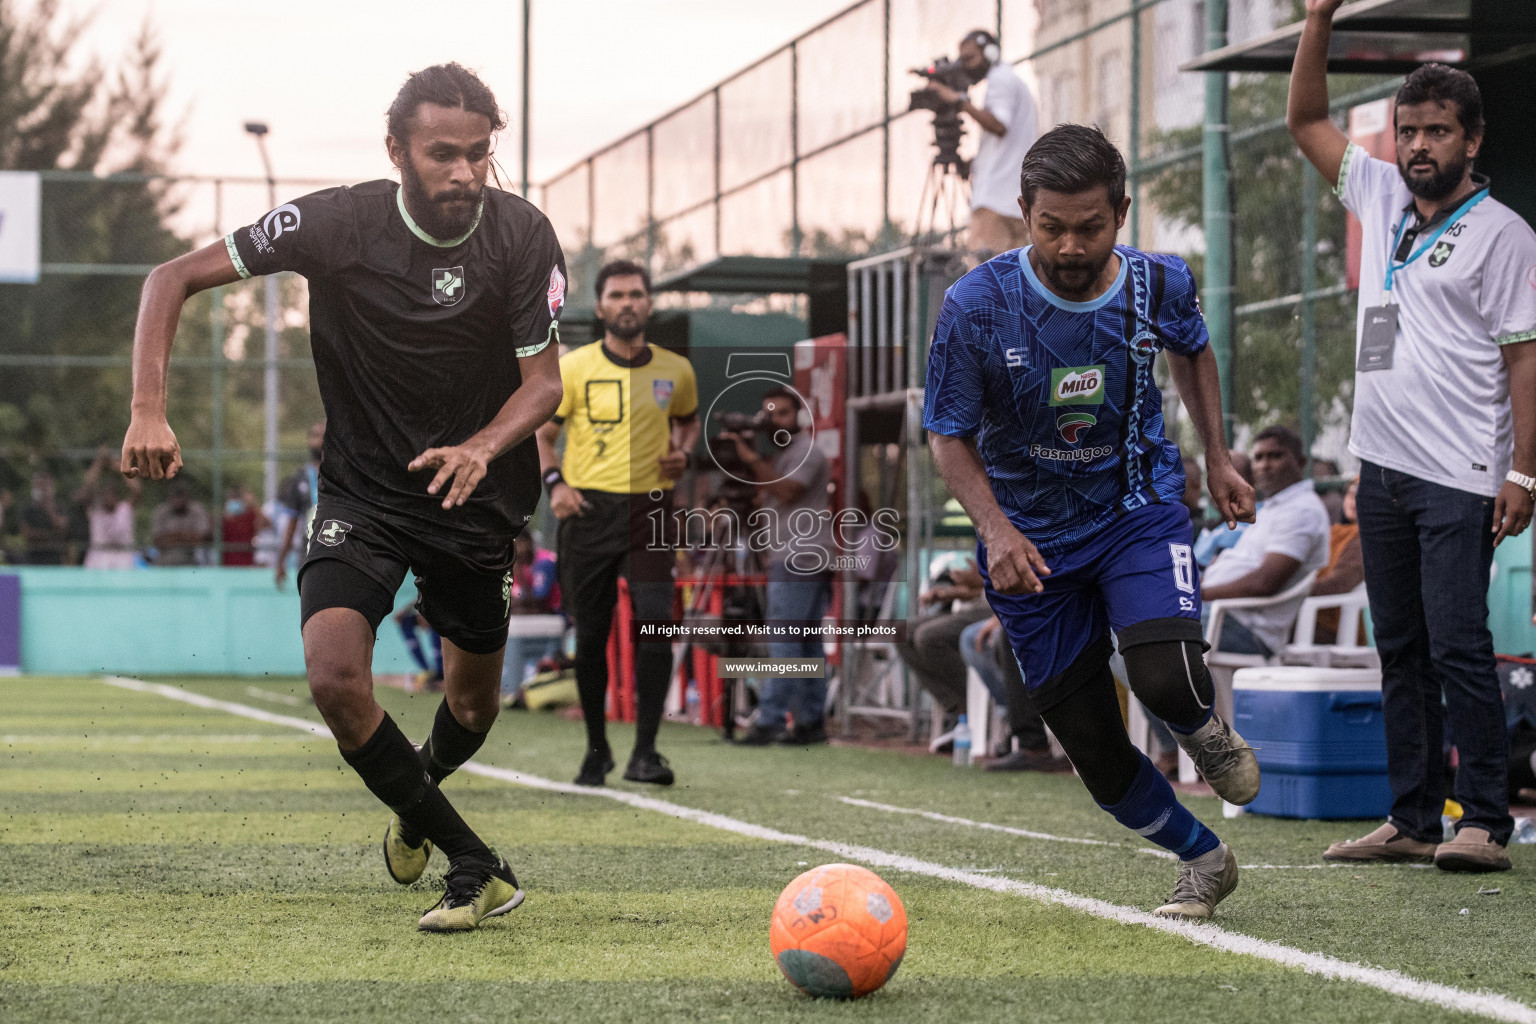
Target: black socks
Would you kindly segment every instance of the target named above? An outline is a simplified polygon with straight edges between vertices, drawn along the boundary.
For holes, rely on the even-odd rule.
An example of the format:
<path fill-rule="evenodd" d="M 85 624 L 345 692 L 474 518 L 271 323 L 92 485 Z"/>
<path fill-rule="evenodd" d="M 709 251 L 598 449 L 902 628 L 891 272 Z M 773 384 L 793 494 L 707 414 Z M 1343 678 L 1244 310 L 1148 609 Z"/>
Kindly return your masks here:
<path fill-rule="evenodd" d="M 421 765 L 435 782 L 439 783 L 473 757 L 485 742 L 488 733 L 478 733 L 465 728 L 453 715 L 445 698 L 439 705 L 430 735 L 418 753 Z"/>
<path fill-rule="evenodd" d="M 372 736 L 356 751 L 341 751 L 343 757 L 355 770 L 370 790 L 416 832 L 432 841 L 455 863 L 465 859 L 493 862 L 495 858 L 489 849 L 461 818 L 423 767 L 414 747 L 387 713 Z"/>
<path fill-rule="evenodd" d="M 671 680 L 672 654 L 670 644 L 641 643 L 636 645 L 635 662 L 636 690 L 636 736 L 634 749 L 636 753 L 648 753 L 654 750 L 656 738 Z"/>
<path fill-rule="evenodd" d="M 582 644 L 579 633 L 575 661 L 577 687 L 587 733 L 588 751 L 607 751 L 609 746 L 606 736 L 606 699 L 608 683 L 606 637 L 606 632 L 602 644 Z"/>

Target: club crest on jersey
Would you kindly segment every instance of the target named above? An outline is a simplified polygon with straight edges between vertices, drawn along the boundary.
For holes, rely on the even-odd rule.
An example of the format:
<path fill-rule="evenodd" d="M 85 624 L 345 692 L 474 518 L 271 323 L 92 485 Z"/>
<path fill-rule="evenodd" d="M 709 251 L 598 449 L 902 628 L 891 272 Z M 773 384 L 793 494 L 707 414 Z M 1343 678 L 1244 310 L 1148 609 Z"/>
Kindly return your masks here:
<path fill-rule="evenodd" d="M 1104 395 L 1104 365 L 1060 368 L 1051 370 L 1051 387 L 1048 405 L 1053 406 L 1082 405 L 1096 405 L 1102 403 Z"/>
<path fill-rule="evenodd" d="M 658 405 L 665 408 L 669 403 L 674 391 L 674 381 L 657 379 L 652 381 L 653 391 L 653 396 Z"/>
<path fill-rule="evenodd" d="M 1453 243 L 1447 242 L 1442 240 L 1437 243 L 1429 255 L 1429 265 L 1434 268 L 1442 267 L 1451 256 L 1455 247 Z"/>
<path fill-rule="evenodd" d="M 1154 358 L 1157 350 L 1157 336 L 1150 331 L 1142 330 L 1133 337 L 1129 346 L 1132 358 L 1138 363 L 1145 363 Z"/>
<path fill-rule="evenodd" d="M 1097 421 L 1095 416 L 1089 413 L 1071 412 L 1057 416 L 1056 425 L 1059 434 L 1067 443 L 1075 445 L 1079 443 L 1088 429 L 1095 425 Z"/>
<path fill-rule="evenodd" d="M 326 519 L 314 534 L 314 539 L 327 546 L 334 547 L 341 546 L 353 525 L 334 519 Z"/>
<path fill-rule="evenodd" d="M 556 317 L 563 306 L 567 281 L 557 265 L 552 268 L 547 291 L 548 306 L 551 317 Z"/>
<path fill-rule="evenodd" d="M 463 266 L 446 268 L 435 268 L 432 272 L 431 280 L 433 297 L 436 302 L 445 306 L 452 306 L 461 300 L 465 292 Z"/>

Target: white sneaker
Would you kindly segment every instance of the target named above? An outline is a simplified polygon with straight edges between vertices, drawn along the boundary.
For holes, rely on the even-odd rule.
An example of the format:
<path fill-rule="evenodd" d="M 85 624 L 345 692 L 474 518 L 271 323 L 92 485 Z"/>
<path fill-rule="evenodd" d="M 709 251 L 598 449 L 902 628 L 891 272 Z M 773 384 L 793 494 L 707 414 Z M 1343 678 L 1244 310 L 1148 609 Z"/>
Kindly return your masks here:
<path fill-rule="evenodd" d="M 1216 849 L 1189 861 L 1182 862 L 1171 901 L 1153 912 L 1158 916 L 1191 920 L 1209 920 L 1217 904 L 1234 890 L 1238 884 L 1239 870 L 1237 859 L 1225 843 L 1220 843 Z"/>
<path fill-rule="evenodd" d="M 1259 794 L 1260 772 L 1253 750 L 1220 716 L 1213 714 L 1209 721 L 1191 734 L 1173 733 L 1176 740 L 1190 757 L 1200 775 L 1224 801 L 1237 805 L 1247 805 Z"/>

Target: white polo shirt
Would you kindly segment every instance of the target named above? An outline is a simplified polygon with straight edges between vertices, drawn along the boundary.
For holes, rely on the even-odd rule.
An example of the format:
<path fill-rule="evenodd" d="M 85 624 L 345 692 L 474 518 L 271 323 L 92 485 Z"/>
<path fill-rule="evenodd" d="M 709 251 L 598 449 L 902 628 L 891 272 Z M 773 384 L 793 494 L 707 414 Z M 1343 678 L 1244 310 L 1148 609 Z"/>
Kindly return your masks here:
<path fill-rule="evenodd" d="M 1330 518 L 1310 479 L 1304 479 L 1267 498 L 1256 513 L 1255 522 L 1242 532 L 1235 545 L 1221 553 L 1201 577 L 1202 586 L 1212 586 L 1230 582 L 1257 570 L 1269 554 L 1276 553 L 1296 559 L 1300 564 L 1280 590 L 1290 588 L 1307 574 L 1326 565 L 1329 557 Z M 1287 643 L 1289 631 L 1305 594 L 1281 604 L 1263 608 L 1234 610 L 1231 614 L 1246 626 L 1276 653 Z"/>
<path fill-rule="evenodd" d="M 1454 489 L 1495 497 L 1511 465 L 1513 445 L 1508 376 L 1500 346 L 1536 340 L 1536 233 L 1518 214 L 1487 196 L 1444 232 L 1429 252 L 1395 272 L 1391 297 L 1400 310 L 1391 369 L 1357 373 L 1350 450 L 1361 459 Z M 1360 219 L 1363 227 L 1356 343 L 1362 334 L 1366 309 L 1386 302 L 1384 285 L 1391 249 L 1412 198 L 1395 164 L 1376 159 L 1354 144 L 1347 149 L 1336 190 L 1346 208 Z M 1414 246 L 1415 252 L 1436 229 L 1429 229 Z"/>
<path fill-rule="evenodd" d="M 982 128 L 978 150 L 971 169 L 971 209 L 988 209 L 1007 217 L 1022 219 L 1019 205 L 1021 168 L 1025 156 L 1037 138 L 1037 116 L 1036 105 L 1027 85 L 1007 61 L 1000 60 L 989 69 L 983 107 L 1005 127 L 1005 134 L 999 137 Z"/>

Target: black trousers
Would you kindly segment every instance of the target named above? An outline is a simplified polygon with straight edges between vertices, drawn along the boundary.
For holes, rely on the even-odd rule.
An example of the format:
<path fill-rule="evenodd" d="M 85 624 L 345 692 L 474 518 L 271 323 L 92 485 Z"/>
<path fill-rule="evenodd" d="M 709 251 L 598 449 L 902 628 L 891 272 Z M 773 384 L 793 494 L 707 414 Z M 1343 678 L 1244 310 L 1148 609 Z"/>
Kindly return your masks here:
<path fill-rule="evenodd" d="M 1488 830 L 1495 842 L 1507 844 L 1514 825 L 1508 809 L 1508 735 L 1491 634 L 1487 624 L 1493 499 L 1448 487 L 1366 462 L 1362 463 L 1357 501 L 1364 569 L 1377 647 L 1382 661 L 1383 702 L 1389 773 L 1394 799 L 1390 820 L 1412 838 L 1435 843 L 1440 837 L 1440 817 L 1446 796 L 1444 742 L 1448 733 L 1460 753 L 1453 794 L 1465 811 L 1459 827 L 1474 825 Z"/>
<path fill-rule="evenodd" d="M 659 499 L 644 493 L 635 495 L 582 490 L 588 506 L 583 515 L 561 520 L 558 537 L 562 607 L 575 624 L 577 683 L 590 742 L 596 750 L 606 746 L 604 725 L 608 679 L 606 649 L 617 599 L 618 577 L 626 578 L 635 622 L 671 622 L 673 618 L 675 550 L 671 518 L 671 492 L 663 490 Z M 637 748 L 646 749 L 653 743 L 671 673 L 671 642 L 650 640 L 636 643 Z"/>

